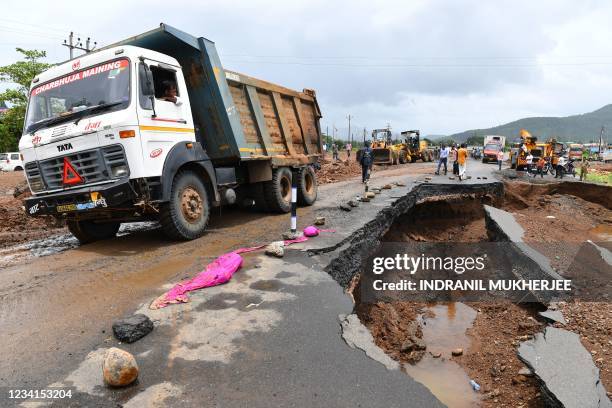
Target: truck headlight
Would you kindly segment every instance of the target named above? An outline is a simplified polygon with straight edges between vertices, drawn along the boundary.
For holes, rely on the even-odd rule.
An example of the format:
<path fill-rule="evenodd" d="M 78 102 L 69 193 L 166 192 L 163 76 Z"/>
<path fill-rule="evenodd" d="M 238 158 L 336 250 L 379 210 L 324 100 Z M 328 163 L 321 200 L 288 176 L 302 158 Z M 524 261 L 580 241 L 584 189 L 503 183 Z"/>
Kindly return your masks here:
<path fill-rule="evenodd" d="M 122 177 L 127 176 L 128 172 L 128 169 L 126 165 L 121 165 L 113 167 L 112 167 L 111 171 L 113 177 L 118 178 Z"/>

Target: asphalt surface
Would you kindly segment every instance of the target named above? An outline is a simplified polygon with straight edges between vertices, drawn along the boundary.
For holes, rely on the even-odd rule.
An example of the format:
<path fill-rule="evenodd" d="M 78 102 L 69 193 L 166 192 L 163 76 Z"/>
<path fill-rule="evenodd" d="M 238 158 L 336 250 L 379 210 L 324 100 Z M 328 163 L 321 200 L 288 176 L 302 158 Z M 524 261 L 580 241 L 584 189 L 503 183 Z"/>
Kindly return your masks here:
<path fill-rule="evenodd" d="M 283 259 L 273 259 L 259 252 L 244 255 L 245 264 L 228 284 L 191 293 L 189 303 L 149 311 L 150 302 L 181 279 L 193 276 L 218 255 L 234 249 L 280 239 L 280 234 L 288 229 L 289 215 L 265 215 L 227 209 L 213 218 L 210 230 L 202 239 L 184 243 L 168 242 L 157 229 L 136 232 L 110 241 L 96 243 L 12 265 L 0 271 L 0 344 L 4 350 L 0 366 L 0 407 L 16 403 L 6 398 L 8 389 L 39 389 L 51 386 L 72 388 L 73 399 L 55 401 L 51 406 L 167 406 L 177 404 L 187 407 L 218 406 L 335 406 L 436 407 L 442 404 L 423 386 L 398 370 L 390 370 L 361 351 L 350 347 L 342 340 L 339 316 L 352 313 L 352 300 L 323 269 L 338 247 L 384 209 L 421 182 L 460 184 L 443 176 L 433 176 L 434 164 L 416 163 L 373 173 L 372 188 L 399 180 L 407 185 L 383 193 L 349 213 L 341 213 L 337 205 L 363 192 L 363 185 L 357 180 L 322 186 L 316 206 L 299 210 L 299 227 L 311 224 L 316 215 L 325 215 L 328 221 L 325 227 L 337 230 L 292 247 Z M 102 385 L 101 361 L 106 349 L 115 345 L 134 354 L 141 369 L 137 385 L 122 389 L 108 389 Z M 112 321 L 137 312 L 145 313 L 155 321 L 155 331 L 134 344 L 119 344 L 112 334 Z M 497 166 L 471 162 L 467 168 L 472 179 L 461 183 L 494 182 L 491 172 Z M 328 249 L 324 255 L 311 257 L 304 249 Z M 478 180 L 476 176 L 487 176 L 488 180 Z"/>

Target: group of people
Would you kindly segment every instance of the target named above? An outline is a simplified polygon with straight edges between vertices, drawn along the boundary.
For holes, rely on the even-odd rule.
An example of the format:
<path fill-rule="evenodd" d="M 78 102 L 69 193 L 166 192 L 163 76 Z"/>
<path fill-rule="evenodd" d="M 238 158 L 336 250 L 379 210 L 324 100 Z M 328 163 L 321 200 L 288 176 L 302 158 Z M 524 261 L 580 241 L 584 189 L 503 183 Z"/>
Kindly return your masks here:
<path fill-rule="evenodd" d="M 440 147 L 438 165 L 435 174 L 440 176 L 440 171 L 442 164 L 444 167 L 444 175 L 446 175 L 448 170 L 448 161 L 452 162 L 453 166 L 453 174 L 457 176 L 460 181 L 464 179 L 467 166 L 467 156 L 468 158 L 467 144 L 463 143 L 457 149 L 457 145 L 453 143 L 451 147 L 447 146 L 444 144 Z"/>
<path fill-rule="evenodd" d="M 336 143 L 332 143 L 331 147 L 333 160 L 335 161 L 339 160 L 339 149 L 337 144 Z M 345 150 L 347 155 L 347 159 L 350 159 L 352 148 L 352 144 L 348 142 L 345 146 Z M 324 151 L 327 151 L 327 145 L 324 145 Z"/>
<path fill-rule="evenodd" d="M 542 179 L 550 167 L 554 169 L 555 178 L 563 179 L 564 175 L 568 173 L 574 175 L 574 162 L 563 155 L 557 158 L 556 163 L 552 164 L 552 158 L 548 157 L 548 158 L 542 156 L 535 158 L 529 151 L 525 158 L 527 174 L 531 174 L 534 178 L 540 175 Z M 590 164 L 587 156 L 583 154 L 580 164 L 580 181 L 586 180 L 586 178 Z"/>

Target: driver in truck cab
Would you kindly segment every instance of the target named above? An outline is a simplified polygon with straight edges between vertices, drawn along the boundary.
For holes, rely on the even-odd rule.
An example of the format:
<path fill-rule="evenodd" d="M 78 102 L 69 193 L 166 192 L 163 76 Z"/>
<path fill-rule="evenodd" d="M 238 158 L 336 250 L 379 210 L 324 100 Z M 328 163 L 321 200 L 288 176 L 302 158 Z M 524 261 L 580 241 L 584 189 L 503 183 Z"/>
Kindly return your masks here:
<path fill-rule="evenodd" d="M 177 90 L 176 83 L 170 80 L 166 80 L 162 82 L 163 95 L 161 99 L 171 102 L 178 106 L 182 104 L 179 97 L 177 95 Z"/>

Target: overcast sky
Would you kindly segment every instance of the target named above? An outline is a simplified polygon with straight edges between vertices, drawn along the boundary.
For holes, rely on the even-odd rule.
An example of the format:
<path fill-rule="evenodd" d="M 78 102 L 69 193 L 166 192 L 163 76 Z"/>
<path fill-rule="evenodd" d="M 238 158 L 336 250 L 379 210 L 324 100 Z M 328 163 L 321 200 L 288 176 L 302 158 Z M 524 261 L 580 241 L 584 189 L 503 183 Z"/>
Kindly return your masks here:
<path fill-rule="evenodd" d="M 224 67 L 297 89 L 308 87 L 316 90 L 323 114 L 322 129 L 335 126 L 343 136 L 347 134 L 347 115 L 353 115 L 353 128 L 370 130 L 390 123 L 394 131 L 420 128 L 423 134 L 449 134 L 473 128 L 489 127 L 527 116 L 561 116 L 592 111 L 612 101 L 612 1 L 515 0 L 511 2 L 474 0 L 346 1 L 323 0 L 263 1 L 115 1 L 42 1 L 11 2 L 0 18 L 0 65 L 15 61 L 15 46 L 47 50 L 50 63 L 67 59 L 68 49 L 59 45 L 72 29 L 83 38 L 90 36 L 103 46 L 153 28 L 163 21 L 196 36 L 204 36 L 216 43 Z"/>

